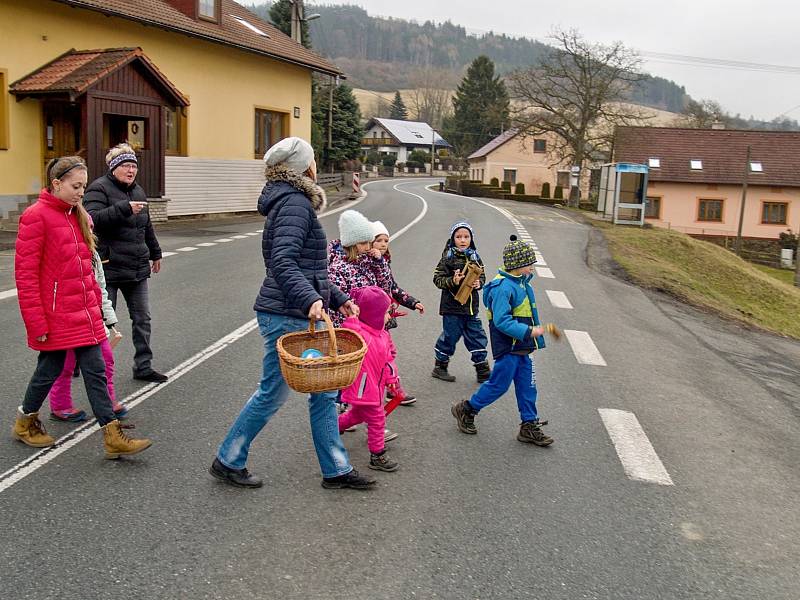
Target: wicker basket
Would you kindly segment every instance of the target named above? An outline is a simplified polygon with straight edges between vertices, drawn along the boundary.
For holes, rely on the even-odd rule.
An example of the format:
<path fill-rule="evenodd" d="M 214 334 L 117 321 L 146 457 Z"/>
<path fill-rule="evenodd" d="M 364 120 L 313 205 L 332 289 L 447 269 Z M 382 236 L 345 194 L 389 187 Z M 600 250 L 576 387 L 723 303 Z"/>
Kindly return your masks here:
<path fill-rule="evenodd" d="M 310 320 L 309 330 L 286 334 L 278 338 L 277 345 L 281 372 L 289 387 L 298 392 L 311 393 L 344 389 L 353 383 L 360 370 L 367 348 L 365 341 L 358 333 L 344 328 L 335 328 L 327 314 L 323 310 L 323 319 L 328 327 L 324 330 L 316 330 L 314 319 Z M 317 358 L 301 358 L 302 353 L 309 348 L 318 349 L 324 356 Z"/>

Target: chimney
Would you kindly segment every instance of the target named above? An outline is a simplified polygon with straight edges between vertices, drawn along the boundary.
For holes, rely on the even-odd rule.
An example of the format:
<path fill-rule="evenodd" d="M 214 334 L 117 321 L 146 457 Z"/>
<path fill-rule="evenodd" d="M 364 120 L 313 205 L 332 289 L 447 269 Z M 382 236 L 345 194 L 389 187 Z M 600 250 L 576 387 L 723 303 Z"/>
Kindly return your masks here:
<path fill-rule="evenodd" d="M 198 17 L 198 6 L 199 0 L 165 0 L 165 2 L 177 10 L 191 18 L 196 20 Z"/>
<path fill-rule="evenodd" d="M 725 123 L 718 119 L 714 121 L 713 121 L 711 125 L 711 129 L 714 130 L 724 130 L 725 128 Z"/>

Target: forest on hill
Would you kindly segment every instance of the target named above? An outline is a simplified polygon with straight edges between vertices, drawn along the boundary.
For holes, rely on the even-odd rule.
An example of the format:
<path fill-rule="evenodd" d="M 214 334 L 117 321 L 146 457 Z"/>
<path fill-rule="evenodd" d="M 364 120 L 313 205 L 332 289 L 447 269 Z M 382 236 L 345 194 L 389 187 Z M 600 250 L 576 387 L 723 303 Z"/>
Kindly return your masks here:
<path fill-rule="evenodd" d="M 466 68 L 477 56 L 485 55 L 492 59 L 500 75 L 533 64 L 548 46 L 535 40 L 492 33 L 474 36 L 461 26 L 448 22 L 436 24 L 431 22 L 420 23 L 401 19 L 370 16 L 363 8 L 351 5 L 315 5 L 306 3 L 306 14 L 319 13 L 322 18 L 309 22 L 313 48 L 318 52 L 334 60 L 348 75 L 349 83 L 358 88 L 385 92 L 419 87 L 421 79 L 430 80 L 432 75 L 446 87 L 454 89 Z M 631 102 L 673 112 L 682 112 L 687 98 L 685 89 L 670 80 L 658 77 L 648 77 L 631 96 Z M 269 3 L 248 7 L 264 19 L 269 20 Z"/>

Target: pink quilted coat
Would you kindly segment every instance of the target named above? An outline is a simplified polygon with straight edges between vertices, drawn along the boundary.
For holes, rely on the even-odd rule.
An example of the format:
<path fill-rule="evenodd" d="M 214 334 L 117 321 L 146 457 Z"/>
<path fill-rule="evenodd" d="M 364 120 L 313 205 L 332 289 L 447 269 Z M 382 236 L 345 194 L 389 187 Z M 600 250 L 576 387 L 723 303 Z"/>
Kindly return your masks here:
<path fill-rule="evenodd" d="M 102 296 L 93 274 L 92 255 L 83 238 L 74 209 L 43 189 L 37 202 L 25 210 L 21 218 L 16 245 L 15 276 L 20 308 L 27 333 L 29 347 L 38 351 L 60 350 L 98 344 L 107 337 L 101 312 Z M 47 334 L 46 342 L 40 342 L 36 339 Z"/>
<path fill-rule="evenodd" d="M 378 329 L 369 326 L 361 321 L 356 317 L 349 317 L 344 322 L 344 327 L 357 332 L 364 338 L 368 348 L 360 371 L 354 383 L 342 392 L 342 402 L 354 405 L 365 405 L 382 406 L 386 386 L 397 382 L 397 378 L 393 371 L 391 365 L 396 355 L 396 349 L 388 332 L 382 328 Z"/>

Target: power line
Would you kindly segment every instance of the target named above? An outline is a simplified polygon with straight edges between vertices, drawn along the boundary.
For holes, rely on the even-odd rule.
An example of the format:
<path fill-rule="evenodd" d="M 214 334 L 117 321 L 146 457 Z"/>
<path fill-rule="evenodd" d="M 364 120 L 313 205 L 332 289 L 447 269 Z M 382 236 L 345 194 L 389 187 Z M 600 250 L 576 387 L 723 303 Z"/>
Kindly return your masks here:
<path fill-rule="evenodd" d="M 716 58 L 674 54 L 641 50 L 638 54 L 654 62 L 662 62 L 692 66 L 763 72 L 778 74 L 800 75 L 800 67 L 785 65 L 778 65 Z"/>

